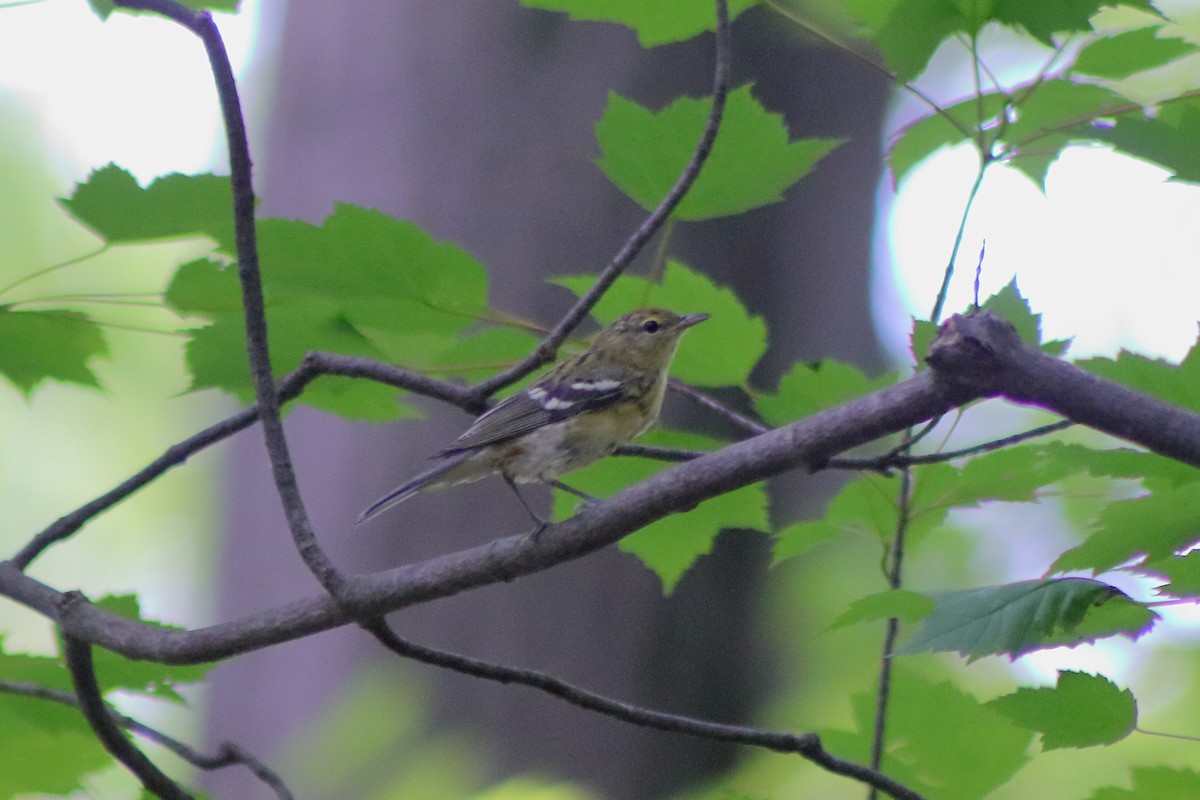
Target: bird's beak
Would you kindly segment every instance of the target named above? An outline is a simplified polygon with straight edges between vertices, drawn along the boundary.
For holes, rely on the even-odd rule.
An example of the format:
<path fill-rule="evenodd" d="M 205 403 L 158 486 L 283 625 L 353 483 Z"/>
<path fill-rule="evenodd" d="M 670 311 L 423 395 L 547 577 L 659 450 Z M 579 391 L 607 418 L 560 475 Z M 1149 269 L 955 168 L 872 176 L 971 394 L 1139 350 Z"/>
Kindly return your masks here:
<path fill-rule="evenodd" d="M 706 320 L 709 319 L 710 315 L 706 313 L 697 313 L 683 316 L 679 325 L 680 329 L 686 329 Z"/>

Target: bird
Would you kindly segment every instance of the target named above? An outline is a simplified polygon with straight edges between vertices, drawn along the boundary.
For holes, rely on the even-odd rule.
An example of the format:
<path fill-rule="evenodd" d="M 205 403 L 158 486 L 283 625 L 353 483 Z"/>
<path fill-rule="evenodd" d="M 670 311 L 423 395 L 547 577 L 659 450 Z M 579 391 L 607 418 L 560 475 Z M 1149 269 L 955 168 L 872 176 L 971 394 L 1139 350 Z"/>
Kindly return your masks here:
<path fill-rule="evenodd" d="M 454 442 L 432 456 L 433 465 L 374 502 L 359 515 L 356 525 L 372 519 L 422 491 L 471 482 L 498 472 L 536 523 L 535 535 L 548 525 L 526 502 L 516 484 L 541 482 L 556 485 L 590 501 L 595 499 L 556 481 L 560 475 L 590 465 L 647 430 L 658 418 L 666 390 L 668 371 L 683 333 L 711 316 L 705 313 L 679 314 L 660 308 L 646 308 L 627 313 L 599 331 L 586 351 L 565 359 L 523 389 L 480 415 Z"/>

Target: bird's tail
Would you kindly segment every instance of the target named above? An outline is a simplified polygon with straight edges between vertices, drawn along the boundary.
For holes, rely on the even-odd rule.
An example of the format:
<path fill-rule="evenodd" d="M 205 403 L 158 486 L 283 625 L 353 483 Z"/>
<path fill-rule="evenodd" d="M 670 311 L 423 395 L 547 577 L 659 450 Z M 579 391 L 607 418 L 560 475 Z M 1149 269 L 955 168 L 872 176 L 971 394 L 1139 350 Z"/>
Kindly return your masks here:
<path fill-rule="evenodd" d="M 361 524 L 387 511 L 425 488 L 442 483 L 442 479 L 468 459 L 474 453 L 468 452 L 460 452 L 452 455 L 440 457 L 436 464 L 385 495 L 362 512 L 358 517 L 355 524 Z M 453 479 L 445 483 L 455 483 Z"/>

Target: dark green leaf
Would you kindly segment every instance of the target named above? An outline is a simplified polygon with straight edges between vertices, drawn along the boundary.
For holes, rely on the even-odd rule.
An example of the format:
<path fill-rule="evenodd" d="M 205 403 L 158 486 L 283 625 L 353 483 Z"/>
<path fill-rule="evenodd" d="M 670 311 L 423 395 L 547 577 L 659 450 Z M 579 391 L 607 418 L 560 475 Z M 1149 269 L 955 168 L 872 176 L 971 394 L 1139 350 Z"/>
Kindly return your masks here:
<path fill-rule="evenodd" d="M 945 504 L 955 507 L 972 507 L 988 501 L 1014 502 L 1032 502 L 1038 499 L 1038 490 L 1057 482 L 1078 469 L 1065 461 L 1053 459 L 1047 456 L 1041 445 L 1018 445 L 1004 448 L 973 457 L 963 466 L 960 473 L 944 486 L 941 497 L 929 497 L 930 503 Z"/>
<path fill-rule="evenodd" d="M 953 0 L 900 0 L 893 5 L 890 13 L 875 33 L 874 41 L 884 54 L 887 65 L 897 73 L 899 79 L 906 82 L 913 80 L 922 72 L 941 43 L 954 33 L 967 30 L 969 23 Z"/>
<path fill-rule="evenodd" d="M 769 113 L 752 97 L 749 85 L 729 93 L 720 134 L 699 177 L 671 216 L 679 220 L 700 220 L 733 215 L 782 200 L 782 193 L 805 175 L 842 140 L 806 139 L 790 142 L 782 116 Z M 680 98 L 657 113 L 614 94 L 595 131 L 603 154 L 597 164 L 617 187 L 648 210 L 655 208 L 671 189 L 691 157 L 711 107 L 711 99 Z"/>
<path fill-rule="evenodd" d="M 966 141 L 973 141 L 974 132 L 984 127 L 1002 112 L 1009 98 L 999 93 L 990 93 L 978 98 L 973 97 L 946 108 L 943 113 L 932 113 L 901 130 L 890 149 L 888 159 L 892 172 L 894 185 L 898 185 L 911 169 L 942 148 Z"/>
<path fill-rule="evenodd" d="M 1168 37 L 1160 38 L 1161 26 L 1150 26 L 1111 36 L 1100 38 L 1080 50 L 1071 69 L 1075 72 L 1110 79 L 1122 79 L 1139 72 L 1160 66 L 1183 56 L 1196 52 L 1196 46 L 1182 39 Z"/>
<path fill-rule="evenodd" d="M 211 319 L 216 315 L 238 312 L 242 309 L 242 297 L 236 267 L 210 259 L 197 259 L 181 265 L 176 271 L 163 296 L 166 304 L 182 314 L 206 316 Z"/>
<path fill-rule="evenodd" d="M 1193 800 L 1200 795 L 1200 773 L 1190 769 L 1164 766 L 1132 767 L 1132 789 L 1106 787 L 1096 790 L 1087 800 Z"/>
<path fill-rule="evenodd" d="M 1096 85 L 1077 83 L 1063 79 L 1045 81 L 1029 89 L 1027 94 L 1018 94 L 1016 118 L 1006 127 L 1003 138 L 1017 147 L 1019 152 L 1029 145 L 1041 146 L 1041 138 L 1064 127 L 1085 125 L 1092 120 L 1103 116 L 1106 111 L 1127 103 L 1112 91 Z"/>
<path fill-rule="evenodd" d="M 464 378 L 469 381 L 480 380 L 522 359 L 536 348 L 539 338 L 528 331 L 511 327 L 489 327 L 457 339 L 438 356 L 433 363 L 433 368 L 424 371 L 437 371 L 439 378 L 446 375 Z"/>
<path fill-rule="evenodd" d="M 649 47 L 687 40 L 706 31 L 714 31 L 716 21 L 714 5 L 704 0 L 656 0 L 649 2 L 642 0 L 522 0 L 522 4 L 528 7 L 568 13 L 571 19 L 611 22 L 622 24 L 634 30 L 642 47 Z M 729 11 L 731 20 L 753 4 L 754 0 L 730 0 Z"/>
<path fill-rule="evenodd" d="M 1122 5 L 1156 13 L 1149 0 L 1057 0 L 1053 3 L 1040 0 L 995 0 L 990 17 L 1008 26 L 1025 30 L 1048 46 L 1054 47 L 1052 34 L 1088 31 L 1093 30 L 1090 21 L 1101 8 Z"/>
<path fill-rule="evenodd" d="M 676 261 L 668 261 L 661 283 L 655 284 L 639 277 L 621 276 L 596 306 L 592 314 L 606 325 L 628 311 L 645 306 L 662 306 L 681 313 L 709 312 L 711 318 L 687 332 L 672 367 L 672 374 L 685 382 L 701 386 L 744 385 L 752 368 L 766 350 L 766 327 L 761 317 L 748 313 L 733 292 L 718 286 L 705 276 Z M 592 276 L 568 276 L 554 279 L 554 283 L 564 286 L 581 296 L 595 282 Z"/>
<path fill-rule="evenodd" d="M 834 629 L 862 623 L 896 618 L 906 623 L 916 622 L 928 615 L 934 608 L 935 602 L 925 595 L 913 591 L 900 589 L 869 595 L 853 602 L 850 607 L 831 624 L 829 628 Z"/>
<path fill-rule="evenodd" d="M 832 359 L 812 364 L 797 364 L 781 379 L 778 391 L 772 395 L 763 394 L 756 398 L 756 406 L 765 419 L 776 426 L 795 420 L 803 418 L 823 409 L 832 407 L 889 385 L 897 379 L 893 373 L 874 379 L 869 379 L 853 366 Z"/>
<path fill-rule="evenodd" d="M 1023 688 L 1014 693 L 997 698 L 988 704 L 1023 728 L 1041 733 L 1043 749 L 1050 750 L 1068 747 L 1077 748 L 1112 744 L 1130 735 L 1137 721 L 1137 703 L 1129 689 L 1121 690 L 1105 677 L 1081 672 L 1060 671 L 1055 688 Z"/>
<path fill-rule="evenodd" d="M 1143 555 L 1152 561 L 1163 559 L 1188 547 L 1200 539 L 1200 482 L 1172 488 L 1161 488 L 1146 496 L 1111 503 L 1103 510 L 1093 526 L 1093 532 L 1083 543 L 1067 551 L 1057 559 L 1051 569 L 1062 572 L 1084 570 L 1100 573 Z"/>
<path fill-rule="evenodd" d="M 190 236 L 208 235 L 227 248 L 232 249 L 233 235 L 231 190 L 229 178 L 206 174 L 189 176 L 176 173 L 156 179 L 145 189 L 141 188 L 131 174 L 112 163 L 93 172 L 85 182 L 77 186 L 71 197 L 60 201 L 71 215 L 94 231 L 108 243 L 124 243 Z"/>
<path fill-rule="evenodd" d="M 101 384 L 88 364 L 95 358 L 107 354 L 107 346 L 100 327 L 85 315 L 71 311 L 15 311 L 0 305 L 0 372 L 26 396 L 42 381 L 48 379 L 97 387 Z"/>
<path fill-rule="evenodd" d="M 717 534 L 723 529 L 730 528 L 768 530 L 766 492 L 763 484 L 755 484 L 704 501 L 695 510 L 666 517 L 628 535 L 618 544 L 621 550 L 635 555 L 660 577 L 665 593 L 670 593 L 688 568 L 701 556 L 709 553 Z M 601 498 L 608 498 L 625 488 L 656 473 L 667 466 L 662 461 L 625 457 L 609 457 L 584 470 L 566 476 L 565 481 L 571 486 Z M 657 430 L 643 437 L 646 444 L 704 450 L 716 448 L 717 442 L 706 437 L 674 431 Z M 572 515 L 579 503 L 579 497 L 560 491 L 555 493 L 555 516 L 560 519 Z"/>
<path fill-rule="evenodd" d="M 1137 605 L 1121 592 L 1108 584 L 1080 578 L 1026 581 L 1005 585 L 957 591 L 928 593 L 938 603 L 933 611 L 925 618 L 916 632 L 897 652 L 905 654 L 956 651 L 972 660 L 988 655 L 1005 654 L 1013 658 L 1048 646 L 1071 645 L 1119 633 L 1135 639 L 1153 623 L 1154 614 L 1138 605 L 1143 614 L 1113 617 L 1113 626 L 1082 628 L 1082 624 L 1093 607 Z"/>
<path fill-rule="evenodd" d="M 1008 781 L 1028 760 L 1027 749 L 1034 735 L 1017 727 L 1003 715 L 949 683 L 935 683 L 896 663 L 893 667 L 887 721 L 887 744 L 880 770 L 925 797 L 961 800 L 980 800 Z M 856 731 L 821 731 L 822 742 L 837 756 L 861 763 L 870 762 L 876 707 L 874 692 L 854 695 L 853 706 Z"/>
<path fill-rule="evenodd" d="M 1200 182 L 1200 149 L 1194 145 L 1200 135 L 1200 99 L 1190 99 L 1161 105 L 1152 117 L 1140 112 L 1122 114 L 1111 128 L 1098 128 L 1093 133 L 1094 138 L 1113 144 L 1121 152 L 1159 165 L 1171 172 L 1173 179 L 1191 182 Z"/>

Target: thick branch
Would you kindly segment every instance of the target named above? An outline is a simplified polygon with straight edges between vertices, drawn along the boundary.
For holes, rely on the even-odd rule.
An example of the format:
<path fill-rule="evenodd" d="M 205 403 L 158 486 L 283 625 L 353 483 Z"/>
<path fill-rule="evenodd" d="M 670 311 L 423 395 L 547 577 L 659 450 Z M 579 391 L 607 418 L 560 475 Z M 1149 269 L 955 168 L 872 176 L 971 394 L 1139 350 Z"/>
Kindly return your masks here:
<path fill-rule="evenodd" d="M 934 371 L 926 371 L 910 379 L 840 406 L 665 470 L 574 517 L 545 530 L 536 542 L 523 535 L 503 538 L 478 547 L 378 573 L 347 578 L 344 591 L 361 616 L 384 613 L 495 582 L 537 572 L 613 544 L 627 534 L 665 516 L 689 510 L 703 500 L 795 468 L 815 469 L 835 454 L 919 423 L 973 398 L 943 385 Z M 168 631 L 121 618 L 87 604 L 79 604 L 60 614 L 60 593 L 21 573 L 13 564 L 0 563 L 0 592 L 60 622 L 70 634 L 133 658 L 176 664 L 211 661 L 309 635 L 353 621 L 349 612 L 326 596 L 297 601 L 233 621 L 193 631 Z"/>

